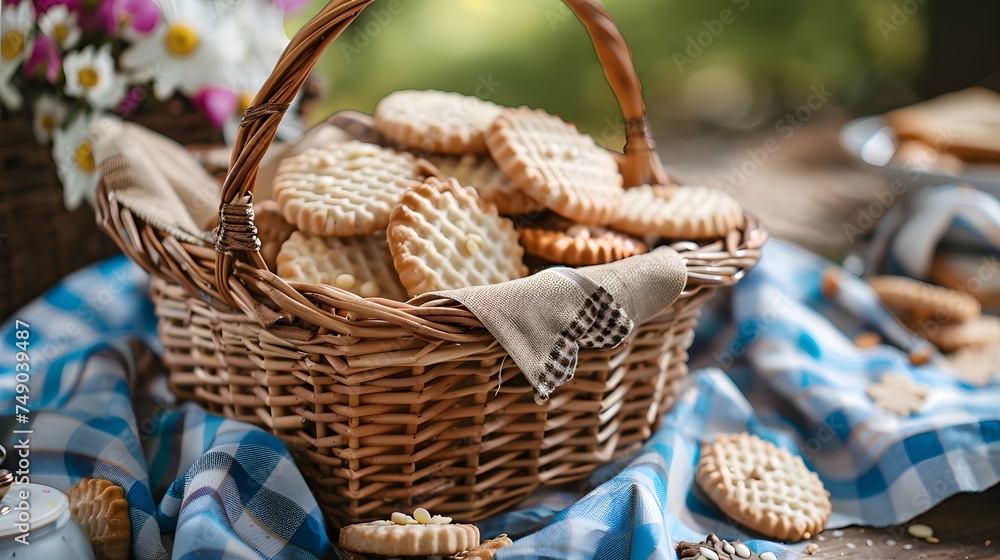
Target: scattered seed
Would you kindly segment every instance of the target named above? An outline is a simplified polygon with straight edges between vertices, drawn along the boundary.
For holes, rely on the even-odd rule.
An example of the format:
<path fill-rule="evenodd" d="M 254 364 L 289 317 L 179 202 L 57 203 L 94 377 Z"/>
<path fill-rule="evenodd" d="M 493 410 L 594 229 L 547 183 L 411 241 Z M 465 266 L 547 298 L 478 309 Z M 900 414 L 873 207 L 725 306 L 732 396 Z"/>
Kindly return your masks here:
<path fill-rule="evenodd" d="M 935 544 L 940 542 L 939 538 L 932 536 L 928 536 L 925 540 L 930 543 Z"/>
<path fill-rule="evenodd" d="M 911 550 L 913 547 L 913 545 L 911 544 L 904 544 L 902 548 L 906 550 Z"/>
<path fill-rule="evenodd" d="M 860 528 L 859 531 L 860 534 L 864 534 L 865 533 L 865 529 L 864 528 Z"/>
<path fill-rule="evenodd" d="M 875 544 L 873 542 L 871 539 L 867 539 L 866 542 L 866 546 L 871 547 Z"/>
<path fill-rule="evenodd" d="M 844 534 L 845 533 L 841 530 L 835 530 L 832 532 L 832 536 L 836 538 L 841 538 Z"/>
<path fill-rule="evenodd" d="M 888 539 L 886 542 L 887 545 L 891 547 L 895 546 L 897 543 L 896 541 L 892 539 Z"/>
<path fill-rule="evenodd" d="M 826 540 L 824 536 L 823 535 L 819 535 L 817 538 L 817 540 L 821 542 Z"/>
<path fill-rule="evenodd" d="M 909 526 L 907 530 L 909 534 L 913 536 L 913 537 L 925 539 L 933 536 L 934 532 L 930 526 L 923 524 L 914 524 Z"/>
<path fill-rule="evenodd" d="M 857 546 L 853 543 L 850 542 L 846 543 L 846 547 L 850 549 L 855 549 L 856 547 Z"/>
<path fill-rule="evenodd" d="M 759 555 L 759 556 L 761 560 L 776 560 L 776 556 L 774 553 L 770 552 L 765 552 Z"/>
<path fill-rule="evenodd" d="M 992 541 L 988 539 L 987 539 L 984 544 L 987 547 L 991 545 Z"/>
<path fill-rule="evenodd" d="M 810 555 L 814 555 L 819 548 L 819 546 L 814 543 L 812 543 L 806 546 L 806 553 Z"/>

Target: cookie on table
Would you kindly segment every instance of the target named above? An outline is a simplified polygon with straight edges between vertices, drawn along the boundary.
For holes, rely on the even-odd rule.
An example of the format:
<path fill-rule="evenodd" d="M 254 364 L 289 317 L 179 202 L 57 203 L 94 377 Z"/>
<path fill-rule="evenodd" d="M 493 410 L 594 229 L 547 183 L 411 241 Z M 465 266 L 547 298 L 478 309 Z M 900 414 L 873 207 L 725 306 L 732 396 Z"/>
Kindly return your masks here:
<path fill-rule="evenodd" d="M 968 348 L 980 348 L 1000 344 L 1000 317 L 989 315 L 984 315 L 963 323 L 957 324 L 943 324 L 934 320 L 916 321 L 905 321 L 907 327 L 945 352 L 953 352 Z"/>
<path fill-rule="evenodd" d="M 294 226 L 290 224 L 283 218 L 276 202 L 272 200 L 265 200 L 253 203 L 254 219 L 254 224 L 257 230 L 257 235 L 261 243 L 260 253 L 270 270 L 275 270 L 277 263 L 277 257 L 283 243 L 296 231 Z"/>
<path fill-rule="evenodd" d="M 543 211 L 544 207 L 519 190 L 489 157 L 468 154 L 460 157 L 444 156 L 430 156 L 429 161 L 436 166 L 442 179 L 455 178 L 462 185 L 474 187 L 482 199 L 497 206 L 498 212 L 505 215 L 533 214 Z"/>
<path fill-rule="evenodd" d="M 346 238 L 313 236 L 295 231 L 282 246 L 277 259 L 277 274 L 287 280 L 334 286 L 365 298 L 380 297 L 401 301 L 406 299 L 406 291 L 400 282 L 395 270 L 386 235 L 381 232 L 369 235 Z"/>
<path fill-rule="evenodd" d="M 473 188 L 461 186 L 456 180 L 440 181 L 434 177 L 406 192 L 392 213 L 388 228 L 389 247 L 400 279 L 411 297 L 427 292 L 493 284 L 525 277 L 528 271 L 523 262 L 524 251 L 519 243 L 519 237 L 510 220 L 499 216 L 495 206 L 480 199 Z"/>
<path fill-rule="evenodd" d="M 829 494 L 816 474 L 808 469 L 800 457 L 748 433 L 719 435 L 714 441 L 703 445 L 696 472 L 697 483 L 713 502 L 728 516 L 749 528 L 776 539 L 794 542 L 810 538 L 821 531 L 832 510 Z"/>
<path fill-rule="evenodd" d="M 931 281 L 935 284 L 971 294 L 979 300 L 985 308 L 1000 308 L 1000 274 L 997 273 L 995 255 L 984 255 L 946 253 L 935 255 L 929 274 Z"/>
<path fill-rule="evenodd" d="M 375 110 L 374 121 L 376 127 L 386 139 L 397 144 L 400 148 L 431 153 L 459 155 L 473 153 L 482 153 L 486 151 L 485 132 L 502 111 L 501 107 L 491 102 L 453 92 L 404 90 L 391 93 L 380 101 Z"/>
<path fill-rule="evenodd" d="M 97 560 L 127 560 L 130 554 L 131 532 L 131 523 L 129 515 L 129 506 L 123 488 L 105 479 L 84 478 L 72 486 L 67 493 L 69 499 L 71 515 L 80 525 L 90 541 Z"/>
<path fill-rule="evenodd" d="M 408 187 L 421 181 L 426 171 L 418 160 L 412 156 L 375 145 L 351 141 L 308 150 L 281 163 L 275 180 L 274 195 L 284 218 L 300 230 L 314 235 L 347 237 L 372 234 L 387 227 L 389 215 Z"/>
<path fill-rule="evenodd" d="M 892 312 L 902 317 L 919 321 L 931 319 L 938 323 L 947 324 L 968 322 L 980 316 L 982 308 L 978 300 L 966 293 L 922 282 L 911 278 L 898 276 L 875 276 L 867 279 L 868 283 Z"/>
<path fill-rule="evenodd" d="M 908 417 L 920 411 L 929 392 L 929 387 L 913 381 L 908 375 L 901 373 L 886 373 L 877 382 L 872 384 L 866 389 L 866 393 L 878 408 L 899 416 Z"/>
<path fill-rule="evenodd" d="M 977 348 L 965 348 L 949 355 L 944 360 L 944 366 L 953 372 L 955 376 L 973 385 L 984 386 L 1000 378 L 1000 345 L 991 345 Z"/>
<path fill-rule="evenodd" d="M 562 218 L 550 217 L 520 228 L 521 243 L 527 253 L 555 263 L 573 266 L 585 266 L 610 263 L 631 256 L 646 253 L 649 249 L 644 243 L 626 235 L 601 227 L 576 224 Z"/>
<path fill-rule="evenodd" d="M 942 150 L 946 150 L 966 160 L 1000 160 L 1000 94 L 980 86 L 940 96 L 934 99 L 887 113 L 885 119 L 900 139 L 916 139 Z"/>
<path fill-rule="evenodd" d="M 513 183 L 529 197 L 558 214 L 582 224 L 593 225 L 605 225 L 610 222 L 623 196 L 623 179 L 613 153 L 598 146 L 590 136 L 580 132 L 575 126 L 545 112 L 522 107 L 518 109 L 507 109 L 496 119 L 487 134 L 486 140 L 492 158 Z"/>
<path fill-rule="evenodd" d="M 417 508 L 412 516 L 397 512 L 387 521 L 377 521 L 352 525 L 342 528 L 338 544 L 352 559 L 367 560 L 375 558 L 409 558 L 446 557 L 464 560 L 492 560 L 494 553 L 511 542 L 505 535 L 481 543 L 479 530 L 476 526 L 467 524 L 451 524 L 451 518 L 431 515 L 424 508 Z"/>
<path fill-rule="evenodd" d="M 744 213 L 739 204 L 729 195 L 719 190 L 703 186 L 643 185 L 627 190 L 611 225 L 614 229 L 635 235 L 654 234 L 662 238 L 699 240 L 720 238 L 744 225 Z"/>

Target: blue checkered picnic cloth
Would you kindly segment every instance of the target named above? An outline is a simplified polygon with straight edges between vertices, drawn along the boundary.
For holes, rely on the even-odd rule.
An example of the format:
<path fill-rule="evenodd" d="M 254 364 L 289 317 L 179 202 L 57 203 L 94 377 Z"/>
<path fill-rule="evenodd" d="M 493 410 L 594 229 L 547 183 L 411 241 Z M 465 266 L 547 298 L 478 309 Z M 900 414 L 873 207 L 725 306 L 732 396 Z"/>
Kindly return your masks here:
<path fill-rule="evenodd" d="M 720 304 L 700 323 L 710 344 L 701 346 L 701 360 L 718 365 L 694 372 L 657 433 L 637 454 L 617 457 L 583 484 L 536 493 L 517 509 L 479 524 L 485 537 L 505 532 L 519 538 L 497 558 L 675 559 L 674 546 L 680 540 L 701 540 L 708 532 L 746 541 L 757 552 L 772 551 L 781 559 L 794 558 L 804 547 L 767 541 L 728 520 L 693 483 L 700 444 L 718 433 L 749 431 L 803 456 L 831 491 L 834 509 L 828 528 L 857 524 L 883 526 L 904 522 L 958 492 L 984 490 L 1000 481 L 1000 383 L 974 389 L 935 363 L 911 367 L 905 350 L 923 343 L 897 324 L 863 281 L 846 275 L 836 300 L 826 300 L 820 292 L 822 272 L 833 264 L 800 248 L 772 240 L 758 266 L 734 291 L 732 305 Z M 127 489 L 133 526 L 133 550 L 137 558 L 317 558 L 329 547 L 318 508 L 280 441 L 254 427 L 208 414 L 190 404 L 176 411 L 165 393 L 163 372 L 148 366 L 144 347 L 159 349 L 143 272 L 120 257 L 75 274 L 0 327 L 0 410 L 14 411 L 14 318 L 31 324 L 32 479 L 64 489 L 84 475 L 111 479 Z M 906 419 L 876 409 L 864 389 L 887 372 L 900 372 L 934 388 L 920 413 Z M 877 330 L 889 344 L 862 351 L 851 342 L 859 330 Z M 11 415 L 1 420 L 3 435 L 21 427 Z"/>
<path fill-rule="evenodd" d="M 313 560 L 324 557 L 330 546 L 319 507 L 281 440 L 251 425 L 209 414 L 191 403 L 177 408 L 166 390 L 165 377 L 147 349 L 158 346 L 146 274 L 121 256 L 73 274 L 47 294 L 17 313 L 0 328 L 0 412 L 0 440 L 10 452 L 21 435 L 11 436 L 14 430 L 28 430 L 30 480 L 66 491 L 82 477 L 106 478 L 124 488 L 129 503 L 134 557 L 139 560 L 226 558 L 236 560 L 282 559 Z M 26 401 L 18 401 L 16 376 L 18 330 L 29 333 L 27 351 L 31 370 Z M 23 413 L 28 421 L 21 423 L 15 412 Z M 17 470 L 11 459 L 6 468 Z"/>
<path fill-rule="evenodd" d="M 706 359 L 728 369 L 706 368 L 694 373 L 674 408 L 664 417 L 662 427 L 636 456 L 622 457 L 596 473 L 582 489 L 540 492 L 519 510 L 497 516 L 480 525 L 485 534 L 528 534 L 497 555 L 499 560 L 515 558 L 673 559 L 678 541 L 701 541 L 709 531 L 729 539 L 743 539 L 755 552 L 773 551 L 778 558 L 796 558 L 804 546 L 770 542 L 730 521 L 696 486 L 694 479 L 700 444 L 719 433 L 752 432 L 800 456 L 819 474 L 831 495 L 834 512 L 827 525 L 828 529 L 850 525 L 885 526 L 903 523 L 958 492 L 983 491 L 1000 481 L 1000 383 L 973 388 L 936 363 L 911 367 L 906 350 L 925 343 L 898 326 L 863 280 L 847 275 L 836 298 L 828 301 L 820 292 L 823 271 L 835 264 L 791 244 L 770 241 L 759 264 L 734 291 L 730 315 L 708 318 L 705 325 L 733 325 L 702 353 Z M 905 419 L 876 408 L 864 390 L 889 372 L 901 373 L 932 388 L 921 412 Z M 861 330 L 878 331 L 888 343 L 868 350 L 857 348 L 851 338 Z"/>

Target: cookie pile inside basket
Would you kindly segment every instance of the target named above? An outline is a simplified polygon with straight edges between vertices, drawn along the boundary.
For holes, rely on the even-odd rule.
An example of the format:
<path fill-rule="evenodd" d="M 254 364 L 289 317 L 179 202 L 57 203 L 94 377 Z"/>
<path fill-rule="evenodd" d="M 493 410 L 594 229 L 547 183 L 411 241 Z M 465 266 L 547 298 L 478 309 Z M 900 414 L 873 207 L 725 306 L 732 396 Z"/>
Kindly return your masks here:
<path fill-rule="evenodd" d="M 330 285 L 358 295 L 403 301 L 427 292 L 493 284 L 520 278 L 548 265 L 582 266 L 607 263 L 645 252 L 663 240 L 715 240 L 744 225 L 740 205 L 722 191 L 700 186 L 646 185 L 625 189 L 616 155 L 564 120 L 540 110 L 506 108 L 470 96 L 436 91 L 398 91 L 381 100 L 369 122 L 357 117 L 345 128 L 352 138 L 309 148 L 281 161 L 274 179 L 273 199 L 254 203 L 264 260 L 285 280 Z"/>

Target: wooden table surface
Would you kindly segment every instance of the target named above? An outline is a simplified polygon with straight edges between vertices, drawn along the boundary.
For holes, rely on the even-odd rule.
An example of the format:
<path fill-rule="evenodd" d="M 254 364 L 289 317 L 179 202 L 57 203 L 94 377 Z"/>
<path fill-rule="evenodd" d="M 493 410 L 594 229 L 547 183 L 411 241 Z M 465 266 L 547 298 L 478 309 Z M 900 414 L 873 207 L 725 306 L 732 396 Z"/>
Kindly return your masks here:
<path fill-rule="evenodd" d="M 1000 559 L 1000 486 L 996 486 L 986 492 L 954 496 L 912 521 L 930 526 L 940 542 L 931 543 L 910 536 L 905 528 L 909 525 L 879 529 L 851 527 L 840 531 L 826 531 L 812 541 L 819 547 L 813 555 L 803 554 L 802 559 L 828 560 L 846 558 L 858 560 L 877 559 L 906 560 L 975 560 Z M 903 545 L 913 545 L 909 550 Z"/>

